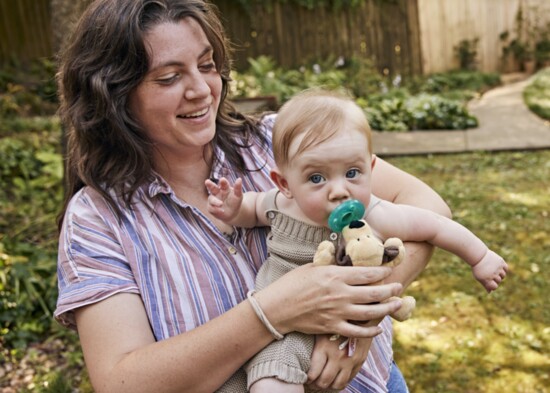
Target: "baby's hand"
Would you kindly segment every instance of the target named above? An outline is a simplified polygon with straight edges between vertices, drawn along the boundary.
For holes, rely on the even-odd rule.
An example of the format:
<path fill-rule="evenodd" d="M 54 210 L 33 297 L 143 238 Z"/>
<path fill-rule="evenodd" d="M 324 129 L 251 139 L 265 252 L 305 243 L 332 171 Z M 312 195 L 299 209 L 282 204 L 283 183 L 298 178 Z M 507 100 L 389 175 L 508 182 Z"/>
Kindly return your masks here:
<path fill-rule="evenodd" d="M 231 186 L 228 180 L 222 177 L 217 184 L 208 179 L 205 181 L 205 185 L 210 194 L 208 198 L 208 203 L 207 208 L 209 212 L 217 218 L 227 223 L 237 215 L 241 206 L 243 198 L 242 185 L 242 179 L 238 178 L 233 186 Z"/>
<path fill-rule="evenodd" d="M 494 252 L 490 250 L 488 250 L 484 257 L 477 264 L 472 267 L 473 276 L 484 286 L 488 293 L 496 289 L 505 277 L 508 270 L 508 266 L 504 259 Z"/>

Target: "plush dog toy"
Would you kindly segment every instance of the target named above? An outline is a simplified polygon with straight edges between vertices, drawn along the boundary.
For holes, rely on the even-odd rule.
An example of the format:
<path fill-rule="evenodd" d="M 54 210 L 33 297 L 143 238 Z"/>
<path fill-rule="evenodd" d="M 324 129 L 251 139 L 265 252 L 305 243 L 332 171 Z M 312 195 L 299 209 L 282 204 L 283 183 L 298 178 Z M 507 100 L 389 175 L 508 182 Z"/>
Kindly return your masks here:
<path fill-rule="evenodd" d="M 342 242 L 337 251 L 334 245 L 331 241 L 324 241 L 319 244 L 314 259 L 314 264 L 321 265 L 327 265 L 331 264 L 361 266 L 378 266 L 383 265 L 396 266 L 404 259 L 405 253 L 405 249 L 401 240 L 397 238 L 389 238 L 384 243 L 373 234 L 372 230 L 365 220 L 354 220 L 342 229 Z M 402 307 L 390 316 L 399 321 L 404 321 L 410 317 L 415 307 L 415 299 L 409 295 L 402 298 Z M 394 296 L 386 301 L 395 300 Z"/>

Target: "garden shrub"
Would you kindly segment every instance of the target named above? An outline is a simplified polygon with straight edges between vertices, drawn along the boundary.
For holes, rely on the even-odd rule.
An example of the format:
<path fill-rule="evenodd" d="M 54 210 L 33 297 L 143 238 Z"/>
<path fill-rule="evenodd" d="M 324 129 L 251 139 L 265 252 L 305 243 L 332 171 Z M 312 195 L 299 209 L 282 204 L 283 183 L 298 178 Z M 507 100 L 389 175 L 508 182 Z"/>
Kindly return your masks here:
<path fill-rule="evenodd" d="M 535 76 L 533 80 L 525 89 L 523 93 L 524 101 L 530 110 L 540 117 L 546 120 L 550 120 L 550 69 L 546 69 L 538 72 Z"/>
<path fill-rule="evenodd" d="M 492 87 L 500 84 L 500 75 L 493 73 L 484 73 L 465 70 L 434 74 L 426 77 L 417 77 L 404 80 L 398 75 L 392 80 L 381 75 L 367 59 L 354 58 L 346 61 L 342 59 L 335 61 L 329 59 L 323 64 L 315 64 L 294 70 L 283 70 L 269 57 L 261 56 L 256 59 L 249 59 L 250 67 L 245 73 L 234 72 L 230 92 L 232 98 L 272 95 L 276 97 L 280 105 L 284 104 L 291 96 L 304 89 L 315 87 L 323 87 L 329 89 L 343 89 L 351 94 L 360 106 L 364 108 L 372 128 L 376 130 L 399 131 L 443 129 L 450 130 L 472 128 L 478 125 L 477 119 L 469 113 L 466 107 L 467 101 Z"/>
<path fill-rule="evenodd" d="M 60 151 L 60 131 L 58 126 L 55 130 L 32 133 L 24 133 L 14 137 L 5 137 L 0 139 L 0 154 L 3 158 L 0 162 L 0 340 L 6 348 L 23 348 L 30 342 L 38 339 L 49 330 L 52 324 L 52 314 L 57 295 L 56 274 L 56 262 L 57 242 L 55 218 L 62 202 L 62 161 Z"/>
<path fill-rule="evenodd" d="M 426 77 L 414 78 L 411 82 L 409 88 L 413 94 L 424 93 L 444 95 L 445 96 L 450 94 L 459 99 L 457 92 L 462 93 L 462 99 L 470 99 L 476 93 L 482 93 L 489 89 L 498 86 L 501 82 L 499 73 L 487 73 L 461 70 L 459 71 L 453 71 L 445 73 L 438 73 L 432 74 Z"/>
<path fill-rule="evenodd" d="M 54 63 L 49 59 L 44 58 L 36 60 L 28 64 L 22 64 L 15 62 L 4 64 L 0 73 L 0 119 L 12 119 L 16 117 L 39 116 L 45 116 L 55 113 L 57 103 L 56 84 L 54 74 Z"/>

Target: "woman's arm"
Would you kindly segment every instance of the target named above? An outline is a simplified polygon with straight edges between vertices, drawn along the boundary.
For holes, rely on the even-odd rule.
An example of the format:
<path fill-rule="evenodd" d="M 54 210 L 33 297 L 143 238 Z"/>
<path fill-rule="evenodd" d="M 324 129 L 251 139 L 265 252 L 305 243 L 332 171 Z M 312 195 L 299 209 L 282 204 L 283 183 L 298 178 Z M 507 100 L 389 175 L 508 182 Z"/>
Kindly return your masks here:
<path fill-rule="evenodd" d="M 447 217 L 451 218 L 451 212 L 448 206 L 440 196 L 431 188 L 419 179 L 401 170 L 378 157 L 372 173 L 372 189 L 374 194 L 383 199 L 396 203 L 411 205 L 428 209 Z M 405 262 L 395 267 L 387 281 L 401 283 L 404 289 L 411 284 L 424 269 L 429 261 L 433 253 L 433 246 L 427 243 L 405 242 L 407 256 Z"/>
<path fill-rule="evenodd" d="M 155 342 L 141 299 L 138 295 L 121 293 L 99 302 L 76 310 L 76 320 L 87 367 L 94 387 L 98 393 L 105 392 L 212 392 L 222 385 L 238 368 L 273 339 L 269 332 L 257 317 L 247 300 L 222 315 L 195 329 L 163 341 Z M 400 301 L 383 304 L 367 304 L 382 301 L 398 293 L 402 287 L 397 284 L 374 286 L 365 285 L 383 279 L 391 270 L 387 268 L 367 268 L 353 267 L 342 269 L 336 266 L 316 267 L 309 264 L 292 271 L 266 288 L 256 293 L 255 297 L 269 320 L 278 331 L 284 334 L 294 330 L 312 334 L 329 334 L 334 333 L 354 337 L 373 337 L 381 331 L 379 327 L 363 327 L 349 323 L 348 320 L 368 320 L 380 318 L 400 308 Z"/>
<path fill-rule="evenodd" d="M 404 171 L 377 157 L 376 162 L 372 174 L 372 189 L 374 194 L 381 198 L 394 203 L 410 205 L 427 209 L 449 218 L 452 216 L 450 209 L 443 199 L 428 185 L 412 175 Z"/>

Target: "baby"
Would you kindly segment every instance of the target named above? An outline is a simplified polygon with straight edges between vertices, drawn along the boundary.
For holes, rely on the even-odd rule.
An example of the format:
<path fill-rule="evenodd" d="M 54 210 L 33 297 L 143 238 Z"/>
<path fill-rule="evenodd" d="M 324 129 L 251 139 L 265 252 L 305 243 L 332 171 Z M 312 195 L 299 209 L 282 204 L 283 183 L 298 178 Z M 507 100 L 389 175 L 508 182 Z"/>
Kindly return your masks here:
<path fill-rule="evenodd" d="M 371 131 L 363 111 L 351 98 L 337 93 L 320 90 L 310 90 L 295 96 L 282 107 L 277 116 L 273 130 L 273 151 L 277 166 L 270 175 L 277 188 L 267 193 L 243 192 L 240 178 L 233 186 L 223 177 L 217 185 L 208 179 L 205 184 L 210 193 L 208 210 L 214 215 L 229 224 L 242 227 L 271 226 L 271 233 L 268 239 L 269 257 L 258 272 L 255 289 L 260 289 L 297 266 L 311 262 L 319 242 L 333 238 L 328 223 L 329 214 L 344 201 L 356 199 L 366 207 L 364 218 L 380 239 L 396 237 L 404 241 L 424 241 L 453 253 L 470 265 L 474 276 L 488 292 L 496 289 L 506 275 L 508 267 L 505 261 L 465 227 L 452 220 L 425 209 L 392 203 L 378 198 L 371 193 L 371 172 L 377 158 L 372 154 Z M 297 332 L 285 335 L 283 340 L 273 342 L 246 364 L 250 392 L 303 392 L 313 345 L 313 337 Z"/>

